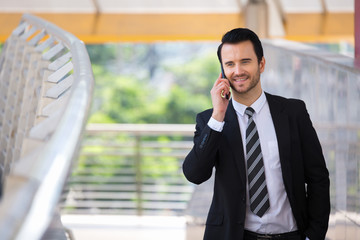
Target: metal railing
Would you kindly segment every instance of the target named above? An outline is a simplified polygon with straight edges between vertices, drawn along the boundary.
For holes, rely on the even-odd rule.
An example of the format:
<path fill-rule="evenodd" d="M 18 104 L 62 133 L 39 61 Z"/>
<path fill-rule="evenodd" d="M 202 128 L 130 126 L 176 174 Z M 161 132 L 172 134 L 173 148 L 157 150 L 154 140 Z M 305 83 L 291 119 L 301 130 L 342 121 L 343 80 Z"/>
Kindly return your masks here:
<path fill-rule="evenodd" d="M 88 115 L 94 81 L 90 61 L 84 44 L 73 35 L 44 20 L 28 14 L 24 14 L 19 25 L 13 32 L 4 45 L 0 60 L 0 125 L 1 129 L 0 158 L 1 173 L 4 187 L 0 207 L 0 233 L 1 239 L 40 239 L 43 235 L 57 210 L 59 200 L 68 176 L 72 168 L 73 160 L 77 153 L 79 144 Z"/>
<path fill-rule="evenodd" d="M 62 214 L 110 214 L 143 215 L 183 215 L 194 188 L 183 176 L 181 166 L 183 160 L 193 145 L 192 138 L 195 130 L 194 125 L 164 124 L 91 124 L 87 128 L 78 163 L 73 172 L 63 196 L 62 209 Z"/>

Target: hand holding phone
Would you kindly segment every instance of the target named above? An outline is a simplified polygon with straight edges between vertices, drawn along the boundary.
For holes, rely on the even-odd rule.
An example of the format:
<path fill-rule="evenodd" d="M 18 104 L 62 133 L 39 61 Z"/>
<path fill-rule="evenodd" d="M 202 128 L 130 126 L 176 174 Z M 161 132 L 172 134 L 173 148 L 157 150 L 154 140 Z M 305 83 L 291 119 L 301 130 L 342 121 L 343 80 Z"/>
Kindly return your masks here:
<path fill-rule="evenodd" d="M 222 98 L 226 98 L 228 101 L 230 98 L 230 93 L 224 95 L 222 91 L 221 96 Z M 222 64 L 221 65 L 221 70 L 222 78 L 223 78 L 227 79 L 225 75 L 224 70 Z"/>
<path fill-rule="evenodd" d="M 224 121 L 225 115 L 228 107 L 229 101 L 226 96 L 230 97 L 230 88 L 229 81 L 226 79 L 222 77 L 224 76 L 220 73 L 212 88 L 210 92 L 212 101 L 213 109 L 212 117 L 216 120 L 220 122 Z"/>

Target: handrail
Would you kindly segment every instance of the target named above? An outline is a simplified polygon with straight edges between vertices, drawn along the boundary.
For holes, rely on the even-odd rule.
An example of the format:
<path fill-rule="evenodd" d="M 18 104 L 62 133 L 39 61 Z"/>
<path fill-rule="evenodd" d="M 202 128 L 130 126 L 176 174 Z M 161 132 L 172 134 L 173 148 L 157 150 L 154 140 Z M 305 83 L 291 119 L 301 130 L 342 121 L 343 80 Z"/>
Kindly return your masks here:
<path fill-rule="evenodd" d="M 40 151 L 21 157 L 15 164 L 5 182 L 5 187 L 2 201 L 0 207 L 0 231 L 1 239 L 40 239 L 46 230 L 55 211 L 63 188 L 72 167 L 73 160 L 77 153 L 80 141 L 87 118 L 90 106 L 94 81 L 89 58 L 84 44 L 73 35 L 48 22 L 29 14 L 24 14 L 21 21 L 45 32 L 69 49 L 72 57 L 71 61 L 73 64 L 73 81 L 65 107 L 60 111 L 59 116 L 60 116 L 55 129 L 45 140 L 43 144 L 40 144 Z"/>
<path fill-rule="evenodd" d="M 81 150 L 79 154 L 79 165 L 74 167 L 73 173 L 68 182 L 67 187 L 64 191 L 61 214 L 99 214 L 176 215 L 183 214 L 194 187 L 187 181 L 182 173 L 181 167 L 183 160 L 192 147 L 195 124 L 88 124 L 85 132 Z"/>

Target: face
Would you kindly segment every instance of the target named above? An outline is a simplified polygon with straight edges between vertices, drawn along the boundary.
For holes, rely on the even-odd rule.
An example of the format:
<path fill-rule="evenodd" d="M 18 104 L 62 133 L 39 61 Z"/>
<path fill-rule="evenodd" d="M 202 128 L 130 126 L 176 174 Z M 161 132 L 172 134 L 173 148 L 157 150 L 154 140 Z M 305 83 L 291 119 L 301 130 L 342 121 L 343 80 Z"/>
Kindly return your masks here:
<path fill-rule="evenodd" d="M 251 94 L 258 94 L 262 92 L 260 80 L 260 75 L 264 70 L 265 64 L 265 60 L 263 57 L 259 63 L 256 55 L 251 41 L 245 41 L 240 43 L 232 44 L 224 44 L 221 51 L 222 62 L 225 74 L 230 83 L 232 90 L 233 97 L 240 97 Z"/>

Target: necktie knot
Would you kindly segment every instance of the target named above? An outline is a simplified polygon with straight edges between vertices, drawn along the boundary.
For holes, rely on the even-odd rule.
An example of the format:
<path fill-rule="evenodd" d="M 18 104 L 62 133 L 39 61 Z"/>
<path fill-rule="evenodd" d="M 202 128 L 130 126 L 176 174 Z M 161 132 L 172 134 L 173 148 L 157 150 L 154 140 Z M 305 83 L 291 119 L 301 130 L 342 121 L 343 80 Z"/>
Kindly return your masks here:
<path fill-rule="evenodd" d="M 255 110 L 253 108 L 249 107 L 247 107 L 245 111 L 245 114 L 249 116 L 249 118 L 251 118 L 255 112 Z"/>

